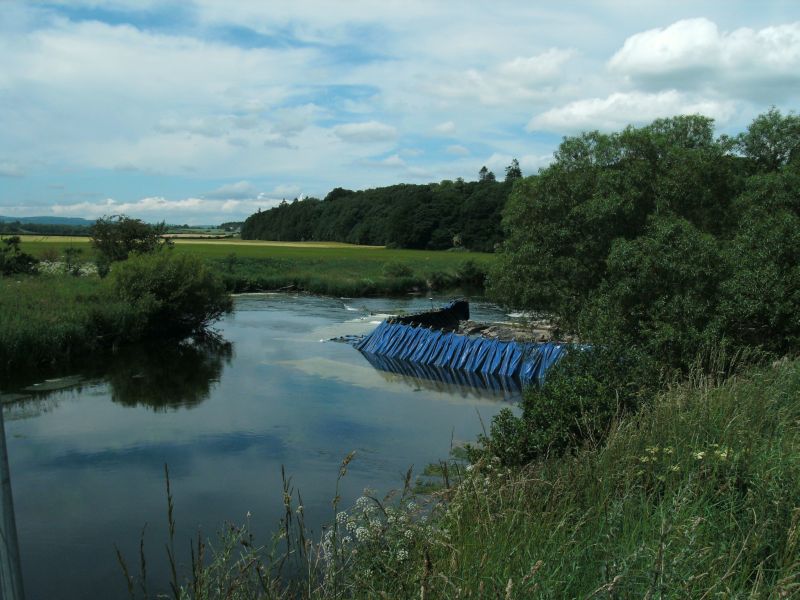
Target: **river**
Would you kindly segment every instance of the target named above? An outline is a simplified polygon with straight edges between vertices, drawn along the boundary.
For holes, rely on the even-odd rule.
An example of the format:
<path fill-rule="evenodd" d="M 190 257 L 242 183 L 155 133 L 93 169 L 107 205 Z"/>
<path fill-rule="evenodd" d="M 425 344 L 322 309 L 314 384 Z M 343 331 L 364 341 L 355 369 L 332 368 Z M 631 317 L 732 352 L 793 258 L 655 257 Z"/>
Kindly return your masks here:
<path fill-rule="evenodd" d="M 234 311 L 215 326 L 222 341 L 130 349 L 79 373 L 2 390 L 6 434 L 24 582 L 28 599 L 127 598 L 127 590 L 115 553 L 116 544 L 137 573 L 139 536 L 144 526 L 150 588 L 166 591 L 167 565 L 164 545 L 168 538 L 164 466 L 168 463 L 177 523 L 176 546 L 180 564 L 187 564 L 189 539 L 199 531 L 210 538 L 226 522 L 249 523 L 260 541 L 267 543 L 282 513 L 281 466 L 302 494 L 306 516 L 316 532 L 333 517 L 331 503 L 341 459 L 351 451 L 357 452 L 339 491 L 346 507 L 368 487 L 380 494 L 402 486 L 402 476 L 412 464 L 418 474 L 426 464 L 448 456 L 451 445 L 472 440 L 513 397 L 377 371 L 349 344 L 322 341 L 341 335 L 367 333 L 385 314 L 430 309 L 429 299 L 341 299 L 282 294 L 237 296 Z M 472 302 L 473 319 L 502 320 L 505 315 L 492 305 Z M 448 299 L 434 298 L 437 307 Z"/>

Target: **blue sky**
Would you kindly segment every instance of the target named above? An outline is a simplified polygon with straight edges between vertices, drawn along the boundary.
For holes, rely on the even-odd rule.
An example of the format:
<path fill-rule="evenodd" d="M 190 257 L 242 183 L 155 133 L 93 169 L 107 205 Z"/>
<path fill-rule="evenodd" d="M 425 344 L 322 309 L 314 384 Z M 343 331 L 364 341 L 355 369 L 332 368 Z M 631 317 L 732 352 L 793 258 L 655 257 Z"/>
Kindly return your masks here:
<path fill-rule="evenodd" d="M 562 137 L 590 129 L 613 130 L 680 113 L 701 113 L 715 118 L 719 132 L 739 132 L 755 116 L 773 105 L 787 112 L 796 108 L 800 97 L 800 2 L 705 1 L 633 2 L 618 0 L 570 2 L 331 1 L 195 0 L 80 0 L 41 2 L 3 1 L 0 12 L 0 215 L 96 216 L 123 213 L 150 221 L 199 224 L 241 219 L 284 198 L 323 196 L 335 186 L 359 189 L 401 182 L 420 183 L 460 177 L 473 180 L 484 163 L 499 175 L 514 156 L 528 175 L 547 165 Z"/>

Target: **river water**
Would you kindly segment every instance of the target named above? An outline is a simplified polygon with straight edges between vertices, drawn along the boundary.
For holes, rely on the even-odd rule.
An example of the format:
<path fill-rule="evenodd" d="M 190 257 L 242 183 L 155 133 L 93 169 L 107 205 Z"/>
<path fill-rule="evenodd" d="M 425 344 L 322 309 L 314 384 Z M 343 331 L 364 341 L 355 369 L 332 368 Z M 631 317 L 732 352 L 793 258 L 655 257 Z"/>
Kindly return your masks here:
<path fill-rule="evenodd" d="M 5 425 L 24 582 L 28 599 L 127 598 L 125 582 L 115 554 L 116 544 L 137 573 L 139 536 L 146 523 L 145 543 L 151 587 L 166 591 L 167 570 L 164 542 L 168 540 L 164 464 L 169 466 L 177 526 L 176 545 L 180 564 L 189 563 L 188 540 L 199 532 L 210 538 L 225 522 L 242 523 L 248 520 L 259 541 L 267 542 L 282 513 L 281 466 L 301 492 L 308 521 L 316 532 L 333 517 L 331 506 L 340 460 L 352 450 L 357 453 L 340 488 L 343 505 L 350 505 L 366 486 L 381 494 L 402 486 L 402 476 L 411 465 L 420 473 L 426 464 L 448 456 L 451 444 L 474 440 L 482 427 L 514 397 L 377 371 L 350 345 L 321 340 L 370 331 L 385 314 L 430 309 L 429 299 L 338 299 L 299 295 L 264 294 L 237 297 L 234 311 L 216 325 L 222 341 L 131 349 L 79 374 L 3 389 Z M 491 305 L 472 302 L 473 319 L 501 320 L 505 316 Z M 448 299 L 435 298 L 437 307 Z"/>

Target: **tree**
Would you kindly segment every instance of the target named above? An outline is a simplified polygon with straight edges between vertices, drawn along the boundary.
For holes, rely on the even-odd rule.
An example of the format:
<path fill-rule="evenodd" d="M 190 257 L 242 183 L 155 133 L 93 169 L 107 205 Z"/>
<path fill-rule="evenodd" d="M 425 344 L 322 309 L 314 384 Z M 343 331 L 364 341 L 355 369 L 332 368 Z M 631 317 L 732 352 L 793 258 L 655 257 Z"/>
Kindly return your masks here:
<path fill-rule="evenodd" d="M 91 228 L 91 244 L 107 262 L 113 262 L 126 260 L 130 254 L 147 254 L 172 245 L 171 241 L 163 237 L 167 227 L 164 222 L 154 225 L 147 224 L 140 220 L 131 218 L 124 215 L 114 215 L 98 219 Z"/>
<path fill-rule="evenodd" d="M 142 312 L 138 323 L 145 335 L 184 334 L 200 331 L 232 308 L 232 302 L 221 279 L 209 269 L 199 257 L 191 255 L 175 255 L 171 252 L 135 255 L 114 270 L 110 277 L 113 288 L 118 296 Z"/>
<path fill-rule="evenodd" d="M 0 275 L 5 275 L 31 273 L 35 273 L 38 261 L 33 256 L 21 251 L 20 247 L 21 239 L 18 235 L 5 238 L 2 238 L 2 245 L 0 245 Z"/>
<path fill-rule="evenodd" d="M 747 130 L 736 138 L 739 149 L 743 155 L 751 160 L 759 171 L 774 171 L 800 157 L 800 116 L 792 114 L 784 116 L 774 107 L 765 114 L 757 116 Z"/>
<path fill-rule="evenodd" d="M 506 175 L 504 181 L 509 182 L 522 177 L 522 172 L 518 161 L 515 157 L 509 166 L 505 170 Z"/>
<path fill-rule="evenodd" d="M 483 182 L 484 181 L 488 181 L 492 182 L 497 180 L 493 172 L 488 170 L 484 164 L 479 172 L 479 181 Z"/>

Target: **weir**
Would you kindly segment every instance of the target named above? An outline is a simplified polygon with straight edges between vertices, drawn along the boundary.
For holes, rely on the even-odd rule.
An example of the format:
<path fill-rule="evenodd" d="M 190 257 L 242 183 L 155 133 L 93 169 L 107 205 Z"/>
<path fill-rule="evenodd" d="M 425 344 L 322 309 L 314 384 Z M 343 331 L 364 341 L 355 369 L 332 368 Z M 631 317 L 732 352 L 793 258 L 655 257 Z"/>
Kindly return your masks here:
<path fill-rule="evenodd" d="M 464 301 L 454 301 L 441 310 L 385 320 L 369 334 L 354 343 L 355 348 L 367 356 L 369 362 L 382 370 L 404 373 L 425 373 L 427 367 L 441 373 L 442 370 L 491 378 L 498 377 L 518 380 L 523 386 L 543 380 L 547 371 L 567 352 L 564 344 L 549 342 L 544 343 L 507 341 L 457 333 L 458 321 L 469 318 L 468 304 Z"/>

